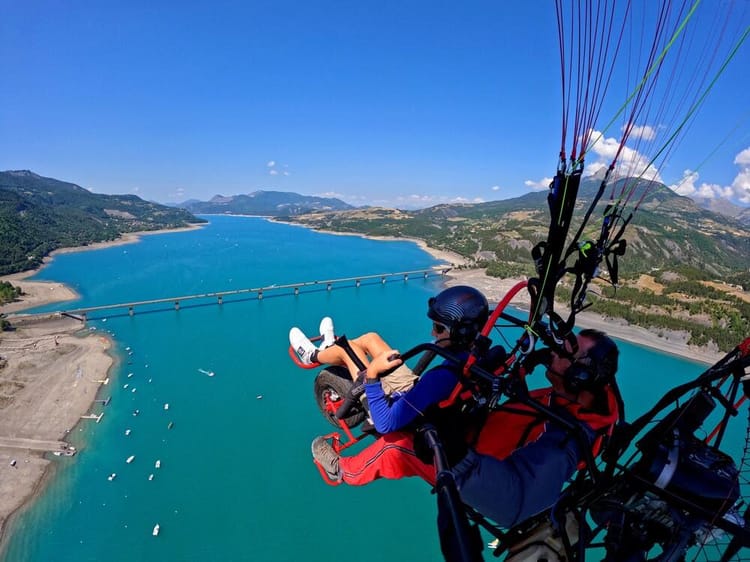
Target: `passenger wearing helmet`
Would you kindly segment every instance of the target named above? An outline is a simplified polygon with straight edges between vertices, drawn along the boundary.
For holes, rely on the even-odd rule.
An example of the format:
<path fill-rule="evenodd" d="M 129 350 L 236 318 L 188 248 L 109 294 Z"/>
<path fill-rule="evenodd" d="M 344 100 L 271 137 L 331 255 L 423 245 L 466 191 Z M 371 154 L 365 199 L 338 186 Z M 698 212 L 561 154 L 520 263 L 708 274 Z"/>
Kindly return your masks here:
<path fill-rule="evenodd" d="M 572 476 L 584 455 L 577 442 L 569 433 L 542 417 L 530 407 L 510 400 L 490 414 L 473 447 L 452 469 L 463 501 L 502 527 L 510 527 L 550 507 L 557 500 L 566 481 Z M 565 351 L 551 351 L 544 362 L 547 366 L 546 375 L 552 387 L 530 391 L 530 397 L 558 412 L 564 417 L 577 420 L 586 432 L 590 445 L 596 454 L 598 437 L 611 431 L 619 416 L 619 408 L 614 386 L 619 352 L 613 340 L 598 330 L 583 330 L 576 336 L 576 346 L 567 341 Z"/>
<path fill-rule="evenodd" d="M 460 366 L 446 362 L 425 372 L 408 392 L 388 396 L 384 390 L 380 376 L 402 364 L 397 350 L 389 348 L 373 357 L 365 372 L 365 391 L 376 430 L 382 435 L 371 445 L 355 456 L 340 457 L 324 437 L 317 437 L 312 444 L 313 457 L 326 471 L 331 479 L 343 481 L 351 485 L 363 485 L 379 478 L 397 479 L 409 476 L 419 476 L 433 483 L 435 476 L 434 468 L 420 461 L 414 450 L 413 433 L 407 430 L 414 422 L 423 418 L 430 407 L 447 398 L 455 387 L 460 375 Z M 445 290 L 428 301 L 428 317 L 433 320 L 432 334 L 437 344 L 465 357 L 476 337 L 488 318 L 489 308 L 486 298 L 476 289 L 465 286 L 456 286 Z"/>

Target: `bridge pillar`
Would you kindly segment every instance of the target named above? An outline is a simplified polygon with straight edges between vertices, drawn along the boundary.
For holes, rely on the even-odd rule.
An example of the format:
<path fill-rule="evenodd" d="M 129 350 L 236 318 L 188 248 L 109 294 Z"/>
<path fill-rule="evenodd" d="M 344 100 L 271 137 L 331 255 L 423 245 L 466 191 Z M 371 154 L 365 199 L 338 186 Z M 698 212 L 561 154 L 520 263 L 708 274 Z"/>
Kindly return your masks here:
<path fill-rule="evenodd" d="M 404 281 L 408 281 L 408 274 L 404 274 Z"/>
<path fill-rule="evenodd" d="M 333 284 L 329 283 L 327 285 L 327 291 L 331 291 L 332 289 L 332 285 Z"/>
<path fill-rule="evenodd" d="M 294 295 L 297 296 L 299 295 L 299 287 L 295 287 L 294 290 Z"/>
<path fill-rule="evenodd" d="M 356 279 L 355 287 L 356 286 L 358 288 L 360 287 L 361 283 L 360 279 Z"/>
<path fill-rule="evenodd" d="M 180 310 L 180 301 L 175 301 L 175 310 L 178 311 Z"/>
<path fill-rule="evenodd" d="M 261 288 L 258 292 L 258 300 L 262 300 L 263 298 L 263 291 Z"/>
<path fill-rule="evenodd" d="M 221 305 L 223 304 L 223 297 L 224 296 L 220 295 L 218 297 L 218 304 Z"/>

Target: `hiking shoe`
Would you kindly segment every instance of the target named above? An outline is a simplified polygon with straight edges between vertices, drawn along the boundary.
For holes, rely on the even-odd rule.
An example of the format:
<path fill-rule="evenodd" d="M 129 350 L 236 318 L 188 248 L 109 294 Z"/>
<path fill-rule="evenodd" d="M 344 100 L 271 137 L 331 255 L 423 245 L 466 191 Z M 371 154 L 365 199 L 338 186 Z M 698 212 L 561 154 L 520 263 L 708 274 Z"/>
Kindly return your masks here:
<path fill-rule="evenodd" d="M 334 328 L 332 319 L 329 317 L 325 317 L 320 321 L 319 332 L 323 339 L 319 349 L 322 350 L 327 348 L 334 344 L 335 340 Z"/>
<path fill-rule="evenodd" d="M 317 350 L 315 346 L 298 327 L 294 327 L 290 329 L 289 336 L 290 344 L 303 364 L 309 365 L 314 363 L 314 355 Z"/>
<path fill-rule="evenodd" d="M 323 468 L 330 479 L 336 481 L 341 480 L 341 476 L 339 468 L 339 455 L 325 437 L 319 436 L 312 441 L 311 449 L 314 460 Z"/>

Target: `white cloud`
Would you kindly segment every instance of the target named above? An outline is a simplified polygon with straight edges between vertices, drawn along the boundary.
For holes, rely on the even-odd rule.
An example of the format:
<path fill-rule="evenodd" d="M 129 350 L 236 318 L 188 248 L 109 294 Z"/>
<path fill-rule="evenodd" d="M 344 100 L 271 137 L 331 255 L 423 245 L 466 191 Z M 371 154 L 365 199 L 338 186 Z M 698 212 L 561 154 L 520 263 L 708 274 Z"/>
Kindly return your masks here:
<path fill-rule="evenodd" d="M 750 166 L 750 146 L 739 153 L 734 159 L 734 163 L 744 167 Z"/>
<path fill-rule="evenodd" d="M 499 185 L 495 185 L 494 187 L 493 185 L 491 189 L 494 191 L 499 191 L 501 189 Z"/>
<path fill-rule="evenodd" d="M 743 204 L 750 204 L 750 146 L 742 151 L 734 158 L 734 163 L 740 165 L 740 171 L 733 181 L 731 187 L 736 198 Z"/>
<path fill-rule="evenodd" d="M 268 174 L 274 176 L 279 175 L 288 176 L 291 174 L 288 170 L 288 164 L 280 164 L 274 160 L 270 160 L 265 164 L 268 170 Z M 283 170 L 278 170 L 278 165 L 281 165 L 283 168 Z"/>
<path fill-rule="evenodd" d="M 645 125 L 641 126 L 635 125 L 631 128 L 630 137 L 635 139 L 640 138 L 648 141 L 653 140 L 656 136 L 656 130 L 653 126 Z"/>
<path fill-rule="evenodd" d="M 685 170 L 681 181 L 671 186 L 674 191 L 681 195 L 710 199 L 725 198 L 736 203 L 750 205 L 750 146 L 737 154 L 733 161 L 740 169 L 730 185 L 724 186 L 714 183 L 698 182 L 699 174 L 691 170 Z"/>
<path fill-rule="evenodd" d="M 724 198 L 731 199 L 733 196 L 733 190 L 731 187 L 708 183 L 706 182 L 698 183 L 699 176 L 698 172 L 687 169 L 683 173 L 682 181 L 668 187 L 680 195 L 697 198 L 708 199 Z"/>
<path fill-rule="evenodd" d="M 625 145 L 621 151 L 615 169 L 615 174 L 624 177 L 632 177 L 639 176 L 649 180 L 662 181 L 658 170 L 650 163 L 650 158 Z M 595 130 L 591 132 L 591 138 L 595 140 L 592 145 L 588 147 L 588 155 L 586 159 L 585 174 L 590 175 L 610 165 L 616 155 L 620 145 L 620 140 L 613 137 L 606 138 L 601 132 Z"/>
<path fill-rule="evenodd" d="M 536 191 L 548 189 L 550 184 L 553 180 L 553 178 L 545 177 L 538 181 L 528 180 L 524 180 L 524 185 L 532 190 Z"/>

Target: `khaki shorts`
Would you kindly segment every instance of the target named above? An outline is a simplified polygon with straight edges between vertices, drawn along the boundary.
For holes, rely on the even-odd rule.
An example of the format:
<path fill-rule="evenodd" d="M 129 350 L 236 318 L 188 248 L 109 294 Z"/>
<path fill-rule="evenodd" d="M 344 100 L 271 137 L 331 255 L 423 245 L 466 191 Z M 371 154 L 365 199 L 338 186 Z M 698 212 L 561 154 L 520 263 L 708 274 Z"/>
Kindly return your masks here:
<path fill-rule="evenodd" d="M 389 396 L 396 392 L 406 392 L 414 386 L 417 377 L 407 365 L 402 364 L 389 375 L 381 378 L 380 381 L 385 395 Z"/>

